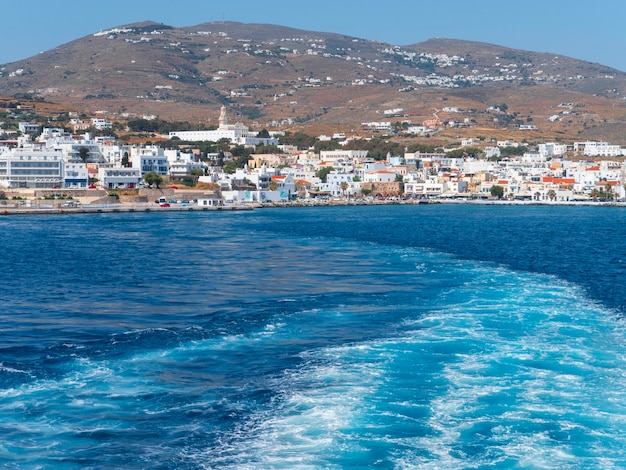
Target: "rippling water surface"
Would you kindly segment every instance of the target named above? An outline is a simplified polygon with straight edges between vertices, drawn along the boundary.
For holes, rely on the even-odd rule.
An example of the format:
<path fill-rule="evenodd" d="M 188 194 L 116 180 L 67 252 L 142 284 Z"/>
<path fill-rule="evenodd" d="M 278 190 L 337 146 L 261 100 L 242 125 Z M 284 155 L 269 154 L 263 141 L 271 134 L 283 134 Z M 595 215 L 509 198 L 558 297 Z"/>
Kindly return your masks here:
<path fill-rule="evenodd" d="M 0 218 L 2 248 L 0 337 L 0 466 L 4 468 L 303 468 L 434 468 L 626 468 L 626 351 L 624 267 L 626 256 L 622 235 L 626 222 L 624 209 L 596 207 L 500 207 L 431 205 L 278 209 L 237 212 L 142 213 Z"/>

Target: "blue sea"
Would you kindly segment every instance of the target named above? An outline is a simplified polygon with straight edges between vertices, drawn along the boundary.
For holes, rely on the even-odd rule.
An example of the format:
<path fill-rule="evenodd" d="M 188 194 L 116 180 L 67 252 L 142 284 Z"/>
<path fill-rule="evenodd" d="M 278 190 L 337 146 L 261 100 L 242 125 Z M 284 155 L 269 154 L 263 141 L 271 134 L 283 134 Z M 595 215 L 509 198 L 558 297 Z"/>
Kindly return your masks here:
<path fill-rule="evenodd" d="M 0 217 L 2 303 L 0 310 L 0 468 L 15 469 L 507 469 L 617 469 L 626 467 L 626 209 L 613 207 L 413 205 L 260 209 L 251 211 L 201 211 Z"/>

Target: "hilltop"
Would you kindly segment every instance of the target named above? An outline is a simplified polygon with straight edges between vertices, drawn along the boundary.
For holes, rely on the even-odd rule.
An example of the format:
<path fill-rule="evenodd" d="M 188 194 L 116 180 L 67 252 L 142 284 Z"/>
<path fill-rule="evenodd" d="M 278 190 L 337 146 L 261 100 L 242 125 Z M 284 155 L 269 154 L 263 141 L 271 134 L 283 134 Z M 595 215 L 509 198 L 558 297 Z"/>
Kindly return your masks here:
<path fill-rule="evenodd" d="M 21 61 L 4 65 L 0 70 L 0 95 L 17 98 L 28 96 L 62 109 L 91 113 L 101 112 L 114 119 L 148 115 L 168 120 L 187 121 L 202 127 L 216 124 L 220 106 L 227 105 L 230 114 L 254 128 L 277 127 L 352 132 L 364 122 L 406 120 L 416 124 L 434 117 L 473 125 L 471 129 L 454 128 L 453 136 L 512 134 L 522 123 L 536 125 L 538 137 L 566 140 L 602 139 L 623 142 L 626 128 L 626 74 L 606 66 L 552 54 L 510 49 L 496 45 L 448 39 L 433 39 L 417 44 L 398 46 L 339 34 L 306 31 L 275 25 L 216 22 L 181 28 L 146 21 L 98 32 Z"/>

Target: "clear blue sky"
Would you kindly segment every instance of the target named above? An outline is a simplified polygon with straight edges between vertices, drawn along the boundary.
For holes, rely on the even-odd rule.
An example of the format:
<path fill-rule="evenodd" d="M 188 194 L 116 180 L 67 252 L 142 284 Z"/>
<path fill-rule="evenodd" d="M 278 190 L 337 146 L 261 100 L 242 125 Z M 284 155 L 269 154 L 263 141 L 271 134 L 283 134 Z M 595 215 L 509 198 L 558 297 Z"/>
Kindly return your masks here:
<path fill-rule="evenodd" d="M 222 20 L 250 23 L 268 23 L 315 31 L 331 32 L 400 45 L 412 44 L 436 37 L 480 41 L 520 49 L 558 54 L 598 63 L 626 71 L 626 33 L 623 28 L 626 17 L 626 2 L 619 0 L 461 0 L 388 2 L 341 0 L 284 1 L 264 0 L 209 1 L 200 0 L 108 0 L 103 2 L 31 0 L 30 2 L 6 1 L 1 7 L 2 23 L 0 30 L 0 64 L 23 59 L 101 30 L 139 21 L 149 20 L 180 27 Z"/>

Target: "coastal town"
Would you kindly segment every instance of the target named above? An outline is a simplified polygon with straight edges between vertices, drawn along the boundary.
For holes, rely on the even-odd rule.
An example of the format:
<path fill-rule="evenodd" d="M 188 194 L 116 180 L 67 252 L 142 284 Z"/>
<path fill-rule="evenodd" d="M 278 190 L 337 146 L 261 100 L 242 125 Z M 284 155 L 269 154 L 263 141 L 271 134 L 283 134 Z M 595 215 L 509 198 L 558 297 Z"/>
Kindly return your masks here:
<path fill-rule="evenodd" d="M 218 129 L 170 132 L 157 143 L 131 144 L 118 142 L 115 137 L 106 135 L 112 124 L 105 119 L 95 117 L 82 129 L 95 128 L 105 135 L 93 136 L 87 131 L 80 132 L 80 122 L 76 121 L 75 132 L 20 121 L 17 133 L 5 132 L 0 147 L 0 197 L 5 208 L 61 208 L 71 209 L 129 204 L 163 208 L 200 206 L 207 208 L 311 202 L 373 202 L 496 201 L 563 204 L 606 202 L 618 203 L 625 200 L 626 168 L 624 162 L 625 148 L 605 142 L 587 141 L 570 144 L 546 142 L 535 145 L 509 140 L 462 139 L 459 146 L 434 152 L 410 151 L 374 159 L 368 151 L 347 149 L 353 138 L 342 133 L 316 136 L 319 142 L 336 141 L 336 150 L 319 150 L 280 143 L 284 132 L 254 132 L 242 123 L 230 123 L 225 106 L 221 108 Z M 200 142 L 226 142 L 230 147 L 217 152 L 203 154 L 192 145 Z M 243 165 L 228 165 L 235 159 L 229 148 L 236 146 L 250 148 L 251 152 Z M 162 142 L 190 142 L 186 147 L 169 148 Z M 272 149 L 272 152 L 255 153 L 256 149 Z"/>

